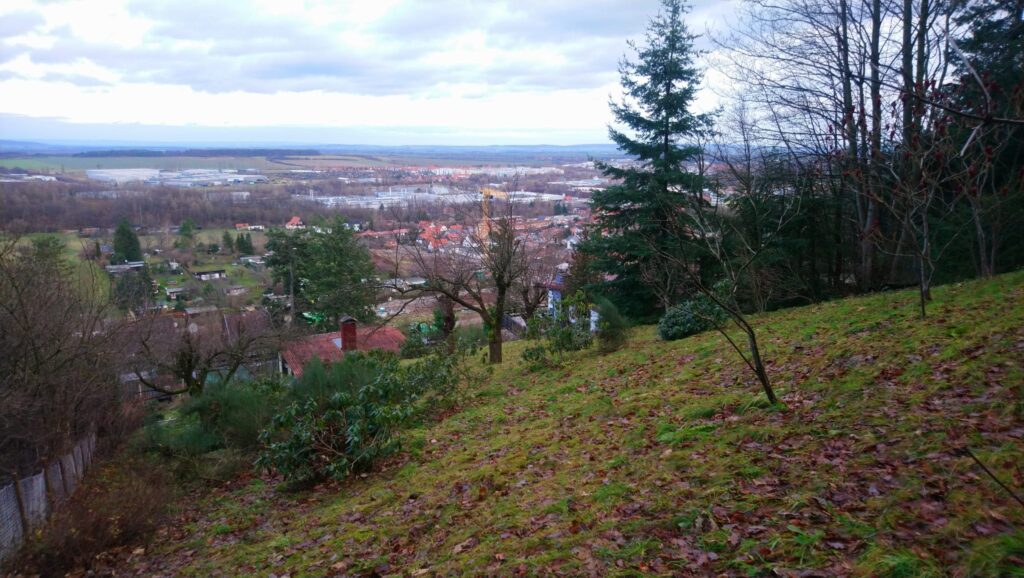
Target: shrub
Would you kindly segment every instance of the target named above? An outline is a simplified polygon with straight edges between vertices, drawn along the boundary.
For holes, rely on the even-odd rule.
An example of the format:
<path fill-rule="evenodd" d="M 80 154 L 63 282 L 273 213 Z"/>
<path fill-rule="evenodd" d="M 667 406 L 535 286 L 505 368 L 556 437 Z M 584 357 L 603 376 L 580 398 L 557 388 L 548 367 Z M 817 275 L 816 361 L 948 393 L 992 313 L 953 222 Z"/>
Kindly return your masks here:
<path fill-rule="evenodd" d="M 431 325 L 424 322 L 420 322 L 411 324 L 402 331 L 407 336 L 401 347 L 400 357 L 404 359 L 413 359 L 423 357 L 430 354 L 440 341 L 443 341 L 441 334 L 436 325 Z"/>
<path fill-rule="evenodd" d="M 585 349 L 593 343 L 593 335 L 590 330 L 590 319 L 591 305 L 581 290 L 575 294 L 565 297 L 556 304 L 554 315 L 550 317 L 546 315 L 536 317 L 528 323 L 528 328 L 532 322 L 535 331 L 543 332 L 543 341 L 539 344 L 528 347 L 521 354 L 523 360 L 527 362 L 530 371 L 561 364 L 564 354 Z"/>
<path fill-rule="evenodd" d="M 483 325 L 470 325 L 463 327 L 457 328 L 456 332 L 458 347 L 464 349 L 470 349 L 480 348 L 486 346 L 488 342 L 487 331 Z"/>
<path fill-rule="evenodd" d="M 181 414 L 184 416 L 197 415 L 201 429 L 215 437 L 217 447 L 250 450 L 258 446 L 260 434 L 280 407 L 283 396 L 283 386 L 273 379 L 252 382 L 234 382 L 227 384 L 214 384 L 207 386 L 202 394 L 192 398 L 182 407 Z"/>
<path fill-rule="evenodd" d="M 527 320 L 527 330 L 525 335 L 525 339 L 530 340 L 535 340 L 541 338 L 550 324 L 551 320 L 546 311 L 537 314 Z"/>
<path fill-rule="evenodd" d="M 406 334 L 406 340 L 402 343 L 399 355 L 403 359 L 414 359 L 426 356 L 432 351 L 432 345 L 420 332 L 411 331 Z"/>
<path fill-rule="evenodd" d="M 606 298 L 600 297 L 594 300 L 599 317 L 597 331 L 598 348 L 601 353 L 608 353 L 618 350 L 625 344 L 627 335 L 628 325 L 614 304 Z"/>
<path fill-rule="evenodd" d="M 59 576 L 74 568 L 90 570 L 98 555 L 113 548 L 144 542 L 162 522 L 174 491 L 162 469 L 136 456 L 122 454 L 116 460 L 102 465 L 87 475 L 78 489 L 66 504 L 55 513 L 46 524 L 24 548 L 20 557 L 13 566 L 19 570 L 14 574 L 31 574 L 47 576 Z"/>
<path fill-rule="evenodd" d="M 723 323 L 726 317 L 726 312 L 707 296 L 702 294 L 670 308 L 660 320 L 658 326 L 659 334 L 663 340 L 669 341 L 680 339 L 718 327 Z"/>
<path fill-rule="evenodd" d="M 546 334 L 549 350 L 555 353 L 577 351 L 584 349 L 590 346 L 593 340 L 593 336 L 590 330 L 590 315 L 591 305 L 581 290 L 560 300 L 556 308 L 556 313 Z"/>
<path fill-rule="evenodd" d="M 532 371 L 538 370 L 547 367 L 551 364 L 547 346 L 542 343 L 525 347 L 521 354 L 521 358 L 528 364 L 528 368 Z"/>
<path fill-rule="evenodd" d="M 454 358 L 433 358 L 402 367 L 396 356 L 382 353 L 352 353 L 327 368 L 317 361 L 309 363 L 291 391 L 291 402 L 273 418 L 270 426 L 261 436 L 265 448 L 256 464 L 279 471 L 288 481 L 301 484 L 325 478 L 343 479 L 353 472 L 365 471 L 378 459 L 394 452 L 399 446 L 398 430 L 420 411 L 429 408 L 429 404 L 417 403 L 425 397 L 443 397 L 457 379 Z"/>
<path fill-rule="evenodd" d="M 225 481 L 252 464 L 253 454 L 259 446 L 260 435 L 283 405 L 285 398 L 284 387 L 278 381 L 266 380 L 254 382 L 208 385 L 202 394 L 188 400 L 178 408 L 170 410 L 164 415 L 157 413 L 150 414 L 141 442 L 146 450 L 157 452 L 167 458 L 170 469 L 183 479 L 190 480 Z"/>

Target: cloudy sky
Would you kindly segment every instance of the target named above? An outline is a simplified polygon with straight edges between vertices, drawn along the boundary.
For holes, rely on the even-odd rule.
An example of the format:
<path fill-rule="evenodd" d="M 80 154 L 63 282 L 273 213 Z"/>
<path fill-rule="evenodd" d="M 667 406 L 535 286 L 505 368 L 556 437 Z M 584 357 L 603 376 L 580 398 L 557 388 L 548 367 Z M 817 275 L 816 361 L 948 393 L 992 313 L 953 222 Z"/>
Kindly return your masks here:
<path fill-rule="evenodd" d="M 245 2 L 228 0 L 3 0 L 0 11 L 0 139 L 40 140 L 317 142 L 379 144 L 567 144 L 607 142 L 608 98 L 618 92 L 616 65 L 630 39 L 641 39 L 648 20 L 658 11 L 658 0 L 254 0 Z M 687 20 L 694 33 L 721 27 L 733 7 L 729 1 L 697 0 Z M 710 108 L 715 98 L 707 91 L 697 105 Z"/>

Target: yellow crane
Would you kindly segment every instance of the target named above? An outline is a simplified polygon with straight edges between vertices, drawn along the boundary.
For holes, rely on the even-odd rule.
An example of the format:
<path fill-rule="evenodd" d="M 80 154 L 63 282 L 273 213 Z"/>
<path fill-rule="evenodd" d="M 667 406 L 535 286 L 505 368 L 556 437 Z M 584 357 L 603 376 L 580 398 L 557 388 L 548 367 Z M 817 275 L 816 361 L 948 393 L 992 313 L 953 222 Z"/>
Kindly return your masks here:
<path fill-rule="evenodd" d="M 509 193 L 489 187 L 483 187 L 479 190 L 482 197 L 481 205 L 482 209 L 482 218 L 477 229 L 477 235 L 481 242 L 484 242 L 490 238 L 490 233 L 492 228 L 491 217 L 491 199 L 496 198 L 507 201 L 509 200 Z"/>

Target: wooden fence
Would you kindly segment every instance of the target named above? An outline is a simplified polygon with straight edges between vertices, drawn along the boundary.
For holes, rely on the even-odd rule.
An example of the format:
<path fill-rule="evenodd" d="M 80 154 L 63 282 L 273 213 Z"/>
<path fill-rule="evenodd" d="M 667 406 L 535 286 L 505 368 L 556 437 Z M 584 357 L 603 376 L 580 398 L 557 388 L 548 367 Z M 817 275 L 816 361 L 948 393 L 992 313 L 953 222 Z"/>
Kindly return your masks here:
<path fill-rule="evenodd" d="M 77 484 L 91 464 L 96 444 L 96 437 L 94 433 L 76 443 L 71 452 L 51 462 L 38 472 L 0 487 L 0 569 L 5 561 L 17 552 L 19 548 L 32 531 L 45 523 L 49 515 L 57 510 L 73 492 Z"/>

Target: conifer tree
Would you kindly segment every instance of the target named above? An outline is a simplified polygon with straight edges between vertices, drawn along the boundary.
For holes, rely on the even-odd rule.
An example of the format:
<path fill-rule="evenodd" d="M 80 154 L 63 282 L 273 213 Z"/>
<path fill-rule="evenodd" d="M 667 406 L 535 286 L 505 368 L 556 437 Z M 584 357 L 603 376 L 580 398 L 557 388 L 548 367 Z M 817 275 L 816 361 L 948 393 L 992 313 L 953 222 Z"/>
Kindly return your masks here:
<path fill-rule="evenodd" d="M 112 262 L 116 263 L 120 263 L 128 261 L 142 261 L 142 254 L 139 240 L 128 221 L 123 219 L 118 225 L 114 233 Z"/>
<path fill-rule="evenodd" d="M 222 241 L 221 245 L 225 252 L 230 254 L 235 252 L 235 244 L 233 239 L 228 231 L 225 231 L 222 236 Z"/>
<path fill-rule="evenodd" d="M 670 267 L 660 261 L 661 248 L 651 246 L 652 240 L 669 238 L 663 232 L 684 204 L 683 195 L 688 191 L 701 191 L 702 178 L 687 168 L 701 153 L 700 147 L 693 144 L 710 131 L 712 116 L 694 113 L 690 110 L 702 77 L 694 59 L 699 55 L 692 44 L 696 36 L 689 32 L 682 18 L 687 8 L 683 0 L 663 0 L 661 13 L 649 23 L 643 48 L 629 42 L 635 60 L 624 57 L 619 68 L 624 99 L 610 104 L 615 121 L 624 128 L 609 126 L 609 136 L 621 151 L 637 159 L 630 166 L 599 165 L 605 175 L 621 183 L 594 194 L 592 201 L 596 222 L 581 249 L 593 256 L 593 264 L 598 270 L 616 276 L 605 289 L 626 315 L 641 318 L 657 313 L 656 305 L 669 306 L 674 285 Z"/>

